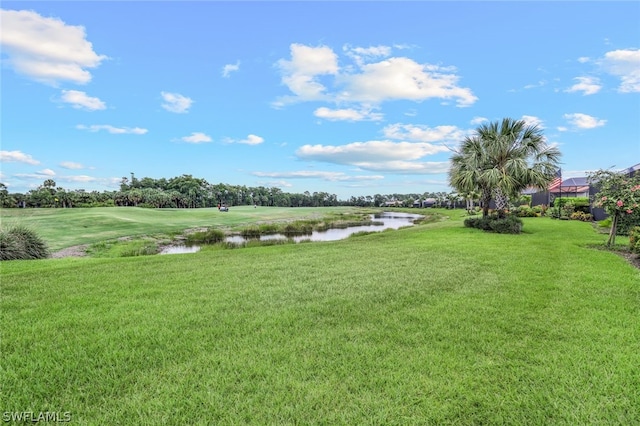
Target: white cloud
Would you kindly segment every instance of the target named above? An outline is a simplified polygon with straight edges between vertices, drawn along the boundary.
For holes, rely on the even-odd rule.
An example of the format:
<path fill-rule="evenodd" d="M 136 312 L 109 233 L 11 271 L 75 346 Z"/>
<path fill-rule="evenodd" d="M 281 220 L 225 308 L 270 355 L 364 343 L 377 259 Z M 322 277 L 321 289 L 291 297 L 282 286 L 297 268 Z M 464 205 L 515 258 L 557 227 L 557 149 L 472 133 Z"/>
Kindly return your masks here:
<path fill-rule="evenodd" d="M 77 125 L 76 128 L 82 130 L 87 130 L 91 132 L 97 132 L 101 130 L 105 130 L 112 134 L 133 134 L 142 135 L 147 133 L 148 131 L 147 129 L 136 127 L 135 128 L 123 127 L 120 128 L 109 125 L 92 125 L 88 126 L 82 125 Z"/>
<path fill-rule="evenodd" d="M 260 144 L 264 142 L 263 138 L 259 136 L 251 134 L 249 134 L 246 139 L 244 139 L 237 142 L 241 144 L 255 145 Z"/>
<path fill-rule="evenodd" d="M 591 61 L 592 60 L 588 57 L 579 57 L 578 60 L 579 63 L 587 63 Z"/>
<path fill-rule="evenodd" d="M 234 143 L 250 145 L 256 145 L 260 144 L 264 142 L 264 140 L 262 137 L 252 134 L 248 134 L 247 138 L 238 140 L 230 138 L 225 138 L 223 142 L 231 144 Z"/>
<path fill-rule="evenodd" d="M 282 72 L 282 82 L 294 93 L 295 97 L 286 97 L 281 99 L 280 103 L 289 103 L 298 100 L 304 101 L 328 99 L 325 86 L 316 80 L 319 75 L 337 74 L 339 69 L 336 55 L 331 48 L 324 46 L 316 47 L 312 47 L 294 43 L 290 45 L 291 60 L 280 59 L 277 64 Z"/>
<path fill-rule="evenodd" d="M 61 167 L 67 169 L 73 169 L 73 170 L 77 169 L 81 169 L 85 168 L 82 164 L 74 162 L 66 161 L 59 163 L 60 168 Z"/>
<path fill-rule="evenodd" d="M 625 50 L 618 50 L 607 52 L 601 62 L 604 68 L 611 74 L 620 78 L 621 82 L 618 91 L 622 93 L 636 93 L 640 92 L 640 49 L 627 49 Z"/>
<path fill-rule="evenodd" d="M 525 89 L 531 89 L 545 86 L 547 83 L 546 81 L 542 80 L 534 84 L 525 85 L 524 88 Z"/>
<path fill-rule="evenodd" d="M 569 92 L 581 92 L 585 95 L 591 95 L 599 92 L 602 87 L 598 79 L 593 77 L 577 77 L 573 79 L 578 82 L 564 91 Z"/>
<path fill-rule="evenodd" d="M 470 122 L 470 124 L 475 125 L 479 125 L 481 124 L 489 121 L 487 118 L 478 116 L 476 117 L 474 117 Z"/>
<path fill-rule="evenodd" d="M 523 115 L 520 120 L 523 120 L 527 126 L 536 126 L 540 129 L 544 129 L 545 128 L 543 122 L 540 118 L 533 116 Z"/>
<path fill-rule="evenodd" d="M 342 172 L 312 171 L 293 171 L 291 172 L 254 172 L 253 175 L 263 177 L 294 179 L 296 178 L 303 179 L 319 179 L 332 182 L 358 181 L 369 180 L 377 180 L 384 179 L 384 176 L 380 175 L 371 175 L 367 176 L 359 175 L 348 175 Z"/>
<path fill-rule="evenodd" d="M 222 72 L 222 76 L 226 78 L 228 78 L 232 72 L 238 71 L 239 69 L 240 62 L 239 61 L 235 64 L 228 64 L 224 65 Z"/>
<path fill-rule="evenodd" d="M 105 103 L 96 97 L 92 97 L 88 96 L 85 92 L 81 91 L 73 90 L 62 90 L 62 96 L 61 98 L 63 102 L 71 104 L 75 108 L 79 109 L 83 109 L 91 111 L 102 110 L 106 109 Z"/>
<path fill-rule="evenodd" d="M 58 180 L 68 182 L 82 183 L 87 182 L 92 182 L 100 180 L 98 178 L 86 175 L 76 175 L 74 176 L 63 176 L 58 178 Z"/>
<path fill-rule="evenodd" d="M 196 144 L 203 143 L 207 143 L 212 142 L 212 138 L 209 136 L 203 133 L 199 132 L 194 132 L 189 136 L 185 136 L 179 139 L 184 142 Z"/>
<path fill-rule="evenodd" d="M 428 64 L 420 64 L 406 57 L 393 57 L 377 62 L 365 63 L 365 59 L 373 59 L 390 54 L 391 50 L 385 46 L 377 46 L 366 48 L 343 48 L 347 55 L 356 58 L 356 67 L 339 68 L 337 54 L 328 46 L 312 47 L 299 44 L 291 44 L 291 60 L 280 59 L 277 64 L 282 74 L 282 81 L 294 95 L 281 97 L 273 103 L 273 107 L 282 107 L 287 104 L 300 101 L 319 101 L 353 103 L 373 105 L 392 100 L 410 100 L 418 102 L 433 98 L 455 101 L 460 108 L 472 105 L 477 99 L 470 89 L 458 86 L 459 77 L 455 73 L 455 68 Z M 329 91 L 325 82 L 331 82 L 340 89 Z M 322 81 L 319 76 L 326 76 Z"/>
<path fill-rule="evenodd" d="M 366 170 L 391 173 L 406 174 L 436 174 L 447 173 L 450 167 L 450 163 L 448 161 L 444 162 L 417 162 L 396 160 L 398 161 L 370 162 L 362 162 L 354 163 L 354 165 Z"/>
<path fill-rule="evenodd" d="M 332 121 L 379 121 L 383 119 L 384 115 L 380 113 L 375 113 L 369 110 L 363 109 L 359 110 L 351 109 L 331 109 L 324 107 L 320 107 L 314 111 L 314 115 L 317 117 Z"/>
<path fill-rule="evenodd" d="M 0 153 L 0 162 L 15 162 L 24 163 L 32 165 L 37 165 L 41 163 L 37 160 L 36 160 L 30 155 L 17 150 L 11 151 L 2 150 Z"/>
<path fill-rule="evenodd" d="M 366 142 L 356 142 L 341 146 L 319 145 L 305 145 L 299 148 L 296 152 L 296 156 L 301 159 L 313 161 L 321 161 L 338 164 L 346 164 L 357 165 L 364 162 L 383 162 L 391 160 L 415 160 L 425 156 L 447 151 L 446 147 L 423 142 L 419 143 L 383 141 L 370 141 Z"/>
<path fill-rule="evenodd" d="M 176 93 L 171 93 L 162 91 L 161 95 L 165 103 L 161 105 L 164 109 L 170 112 L 179 113 L 187 113 L 192 104 L 193 100 L 180 94 Z"/>
<path fill-rule="evenodd" d="M 423 125 L 401 124 L 397 123 L 386 126 L 383 130 L 383 133 L 387 138 L 400 140 L 411 141 L 435 143 L 446 144 L 457 143 L 463 140 L 470 132 L 462 130 L 455 126 L 445 125 L 433 127 L 433 128 Z M 447 150 L 443 145 L 439 149 L 443 152 Z"/>
<path fill-rule="evenodd" d="M 35 12 L 26 10 L 0 10 L 0 19 L 2 23 L 0 31 L 0 38 L 3 52 L 7 57 L 6 63 L 17 72 L 39 82 L 55 85 L 62 81 L 67 81 L 79 84 L 85 84 L 91 80 L 91 74 L 87 69 L 97 67 L 107 57 L 94 52 L 92 44 L 86 40 L 85 27 L 68 25 L 60 19 L 43 17 Z"/>
<path fill-rule="evenodd" d="M 343 51 L 355 61 L 358 66 L 362 66 L 365 62 L 370 61 L 377 58 L 384 57 L 388 57 L 391 53 L 391 47 L 382 45 L 375 46 L 371 46 L 366 48 L 362 47 L 352 47 L 348 45 L 343 46 Z"/>
<path fill-rule="evenodd" d="M 606 120 L 599 119 L 595 117 L 586 114 L 580 113 L 573 113 L 571 114 L 564 114 L 564 118 L 575 128 L 580 129 L 591 129 L 603 126 L 606 124 Z"/>
<path fill-rule="evenodd" d="M 432 98 L 455 99 L 459 107 L 471 106 L 478 98 L 472 94 L 470 89 L 457 86 L 458 76 L 450 72 L 450 68 L 443 68 L 438 66 L 418 63 L 408 58 L 396 57 L 375 63 L 365 64 L 360 69 L 361 73 L 345 74 L 339 76 L 338 82 L 345 86 L 345 90 L 337 98 L 344 101 L 378 103 L 385 101 L 405 99 L 404 100 L 422 101 Z"/>
<path fill-rule="evenodd" d="M 17 173 L 12 176 L 22 179 L 42 180 L 46 179 L 50 179 L 56 176 L 56 174 L 53 170 L 49 169 L 45 169 L 32 173 Z M 56 181 L 60 178 L 56 177 Z"/>

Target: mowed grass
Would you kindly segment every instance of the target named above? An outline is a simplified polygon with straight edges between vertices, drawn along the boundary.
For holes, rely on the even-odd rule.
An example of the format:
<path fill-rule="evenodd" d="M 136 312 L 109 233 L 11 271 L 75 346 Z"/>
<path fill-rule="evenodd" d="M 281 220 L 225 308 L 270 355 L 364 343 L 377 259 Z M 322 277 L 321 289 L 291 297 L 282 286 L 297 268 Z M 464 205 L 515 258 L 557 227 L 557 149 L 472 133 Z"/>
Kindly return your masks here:
<path fill-rule="evenodd" d="M 62 209 L 0 209 L 0 216 L 3 224 L 21 224 L 35 230 L 48 244 L 53 251 L 80 244 L 89 244 L 122 237 L 158 234 L 178 234 L 186 229 L 206 226 L 232 230 L 256 223 L 279 221 L 288 221 L 303 218 L 314 218 L 333 213 L 337 214 L 361 211 L 362 209 L 343 207 L 311 208 L 293 208 L 239 206 L 231 207 L 229 212 L 220 212 L 217 208 L 199 209 L 155 209 L 124 207 Z"/>
<path fill-rule="evenodd" d="M 588 248 L 605 240 L 587 223 L 526 218 L 523 235 L 496 235 L 462 227 L 462 219 L 456 215 L 449 221 L 354 237 L 342 241 L 224 250 L 207 250 L 194 254 L 111 259 L 72 259 L 6 262 L 2 264 L 2 343 L 2 411 L 70 411 L 74 423 L 95 425 L 164 424 L 437 424 L 524 424 L 528 425 L 639 424 L 640 412 L 640 272 L 614 253 Z"/>

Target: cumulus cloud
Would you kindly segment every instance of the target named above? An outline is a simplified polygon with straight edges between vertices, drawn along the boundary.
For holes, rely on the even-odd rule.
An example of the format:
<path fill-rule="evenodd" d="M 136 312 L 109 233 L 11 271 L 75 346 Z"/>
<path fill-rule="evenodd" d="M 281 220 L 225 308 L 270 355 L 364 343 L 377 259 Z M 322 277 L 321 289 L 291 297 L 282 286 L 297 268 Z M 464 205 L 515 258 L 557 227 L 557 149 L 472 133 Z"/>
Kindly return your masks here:
<path fill-rule="evenodd" d="M 473 125 L 479 125 L 481 124 L 489 121 L 487 118 L 478 116 L 479 117 L 475 117 L 469 122 Z"/>
<path fill-rule="evenodd" d="M 68 161 L 64 161 L 59 164 L 60 167 L 67 169 L 74 170 L 86 168 L 83 165 L 79 163 Z"/>
<path fill-rule="evenodd" d="M 403 174 L 440 174 L 448 172 L 450 165 L 449 161 L 441 162 L 418 162 L 395 160 L 397 161 L 371 162 L 358 162 L 353 164 L 362 169 L 372 171 L 392 173 Z"/>
<path fill-rule="evenodd" d="M 289 97 L 282 98 L 279 103 L 280 105 L 297 100 L 303 101 L 320 100 L 325 100 L 329 99 L 326 93 L 326 87 L 318 81 L 318 76 L 337 74 L 339 69 L 338 65 L 337 56 L 332 49 L 326 46 L 313 47 L 295 43 L 290 45 L 291 60 L 280 59 L 277 64 L 282 73 L 282 83 L 288 87 L 291 92 L 295 95 L 295 98 Z"/>
<path fill-rule="evenodd" d="M 564 114 L 564 118 L 569 122 L 572 127 L 579 129 L 591 129 L 603 126 L 606 124 L 606 120 L 600 119 L 586 114 L 580 113 L 573 113 L 571 114 Z"/>
<path fill-rule="evenodd" d="M 370 141 L 366 142 L 356 142 L 341 146 L 321 145 L 305 145 L 299 148 L 296 152 L 296 156 L 301 159 L 313 161 L 320 161 L 338 164 L 354 165 L 371 162 L 383 162 L 391 160 L 413 160 L 449 150 L 445 147 L 428 143 L 397 142 L 389 141 Z"/>
<path fill-rule="evenodd" d="M 434 98 L 453 101 L 460 107 L 471 106 L 477 99 L 470 89 L 458 85 L 459 78 L 454 67 L 418 63 L 407 57 L 391 57 L 379 60 L 392 54 L 389 46 L 355 47 L 343 46 L 344 53 L 355 60 L 355 66 L 339 68 L 337 54 L 328 46 L 312 47 L 299 44 L 291 44 L 291 60 L 280 59 L 277 64 L 282 74 L 282 81 L 293 94 L 278 99 L 272 106 L 282 107 L 289 103 L 304 101 L 320 101 L 376 105 L 386 101 L 399 100 L 410 100 L 418 102 Z M 333 83 L 331 88 L 336 90 L 329 90 L 327 82 Z"/>
<path fill-rule="evenodd" d="M 3 54 L 7 56 L 6 62 L 15 72 L 37 81 L 55 86 L 64 81 L 80 84 L 88 83 L 92 77 L 88 69 L 97 67 L 108 56 L 96 54 L 93 49 L 92 43 L 86 40 L 85 27 L 68 25 L 60 19 L 44 17 L 35 12 L 26 10 L 0 10 L 0 19 L 2 23 L 0 30 L 0 38 Z"/>
<path fill-rule="evenodd" d="M 165 92 L 163 91 L 161 95 L 165 103 L 161 104 L 162 108 L 170 112 L 179 113 L 187 113 L 192 104 L 193 100 L 180 94 L 176 93 Z"/>
<path fill-rule="evenodd" d="M 332 121 L 381 121 L 384 117 L 384 115 L 380 113 L 376 113 L 365 109 L 358 110 L 350 108 L 346 109 L 332 109 L 325 107 L 321 107 L 314 110 L 314 115 L 317 117 Z"/>
<path fill-rule="evenodd" d="M 288 179 L 319 179 L 332 182 L 360 181 L 377 180 L 384 179 L 384 176 L 380 175 L 370 175 L 366 176 L 362 175 L 351 175 L 341 172 L 315 171 L 293 171 L 291 172 L 254 172 L 253 175 L 261 177 L 283 178 Z"/>
<path fill-rule="evenodd" d="M 264 139 L 261 137 L 253 134 L 249 134 L 246 139 L 238 139 L 240 140 L 229 138 L 225 138 L 223 142 L 231 144 L 234 143 L 250 145 L 256 145 L 260 144 L 264 142 Z"/>
<path fill-rule="evenodd" d="M 522 120 L 524 121 L 527 126 L 536 126 L 540 129 L 544 129 L 544 125 L 542 120 L 539 118 L 535 116 L 523 115 L 521 119 Z"/>
<path fill-rule="evenodd" d="M 209 136 L 203 133 L 199 132 L 194 132 L 189 136 L 185 136 L 179 139 L 181 140 L 181 141 L 194 144 L 207 143 L 212 142 L 212 138 Z"/>
<path fill-rule="evenodd" d="M 133 134 L 142 135 L 147 133 L 149 131 L 146 129 L 137 127 L 133 128 L 125 127 L 117 127 L 110 125 L 92 125 L 88 126 L 84 125 L 77 125 L 76 128 L 82 130 L 86 130 L 92 132 L 97 132 L 105 129 L 108 133 L 115 134 Z"/>
<path fill-rule="evenodd" d="M 640 92 L 640 49 L 627 49 L 611 51 L 606 53 L 601 63 L 605 70 L 611 74 L 621 79 L 621 83 L 617 90 L 622 93 L 636 93 Z"/>
<path fill-rule="evenodd" d="M 86 175 L 77 175 L 73 176 L 62 176 L 58 178 L 61 181 L 80 183 L 88 182 L 92 182 L 100 180 L 102 180 L 95 177 L 90 176 Z"/>
<path fill-rule="evenodd" d="M 239 61 L 235 63 L 237 64 L 228 64 L 224 65 L 222 72 L 222 76 L 226 78 L 228 78 L 232 72 L 238 71 L 239 69 L 240 62 Z"/>
<path fill-rule="evenodd" d="M 56 173 L 52 170 L 47 168 L 33 173 L 17 173 L 12 176 L 22 179 L 30 179 L 37 180 L 50 179 L 54 177 L 58 180 L 58 177 L 56 177 Z"/>
<path fill-rule="evenodd" d="M 402 124 L 397 123 L 386 126 L 383 130 L 385 137 L 393 139 L 414 141 L 448 143 L 461 141 L 470 132 L 462 130 L 455 126 L 446 125 L 438 126 L 432 128 L 427 126 L 422 125 Z M 441 147 L 443 152 L 446 148 Z"/>
<path fill-rule="evenodd" d="M 591 95 L 599 92 L 602 87 L 598 79 L 593 77 L 577 77 L 573 79 L 578 82 L 564 91 L 571 93 L 574 92 L 582 92 L 583 95 Z"/>
<path fill-rule="evenodd" d="M 37 160 L 36 160 L 30 155 L 17 150 L 11 151 L 2 150 L 0 153 L 0 162 L 16 162 L 28 164 L 33 165 L 37 165 L 41 163 Z"/>
<path fill-rule="evenodd" d="M 392 50 L 390 46 L 386 46 L 382 45 L 365 47 L 352 47 L 348 45 L 343 46 L 343 50 L 347 56 L 351 57 L 359 66 L 362 66 L 364 63 L 378 58 L 390 56 Z"/>
<path fill-rule="evenodd" d="M 341 75 L 339 80 L 347 89 L 338 97 L 342 100 L 377 103 L 385 101 L 405 99 L 404 100 L 422 101 L 432 98 L 455 100 L 458 106 L 471 106 L 477 99 L 468 88 L 462 88 L 457 85 L 459 77 L 451 72 L 448 68 L 442 68 L 436 65 L 420 64 L 408 58 L 397 57 L 374 63 L 366 64 L 361 67 L 359 73 Z"/>
<path fill-rule="evenodd" d="M 63 102 L 71 104 L 75 108 L 80 109 L 84 109 L 90 111 L 102 110 L 106 109 L 105 103 L 96 97 L 92 97 L 88 96 L 85 92 L 81 91 L 73 90 L 62 90 L 62 94 L 61 99 Z"/>

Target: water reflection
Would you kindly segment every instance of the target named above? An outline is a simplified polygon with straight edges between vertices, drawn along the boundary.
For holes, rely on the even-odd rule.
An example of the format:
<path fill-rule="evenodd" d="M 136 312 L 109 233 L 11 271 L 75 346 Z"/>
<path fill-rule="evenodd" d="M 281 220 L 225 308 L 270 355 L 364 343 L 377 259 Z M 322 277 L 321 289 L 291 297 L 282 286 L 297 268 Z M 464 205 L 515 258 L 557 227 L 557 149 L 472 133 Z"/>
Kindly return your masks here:
<path fill-rule="evenodd" d="M 387 229 L 396 229 L 413 225 L 413 220 L 420 218 L 422 215 L 397 212 L 384 212 L 376 215 L 371 215 L 371 219 L 379 224 L 371 225 L 353 226 L 341 229 L 330 229 L 322 231 L 313 231 L 312 234 L 306 235 L 287 236 L 282 234 L 264 235 L 260 236 L 259 240 L 262 241 L 278 239 L 283 240 L 289 239 L 296 242 L 307 241 L 332 241 L 344 239 L 355 233 L 362 232 L 378 232 Z M 225 242 L 241 244 L 251 240 L 238 235 L 226 237 Z"/>
<path fill-rule="evenodd" d="M 174 246 L 169 246 L 162 249 L 158 254 L 175 254 L 194 253 L 200 251 L 200 246 L 195 245 L 191 246 L 183 245 L 176 245 Z"/>
<path fill-rule="evenodd" d="M 323 231 L 313 231 L 312 234 L 306 235 L 287 236 L 283 234 L 279 234 L 263 235 L 258 238 L 253 239 L 254 241 L 283 240 L 291 240 L 297 243 L 304 241 L 332 241 L 344 239 L 355 233 L 362 232 L 379 232 L 388 229 L 397 229 L 414 225 L 413 221 L 422 217 L 423 215 L 398 212 L 384 212 L 375 215 L 371 215 L 370 219 L 376 223 L 371 225 L 353 226 L 340 229 L 330 229 Z M 199 252 L 200 246 L 175 245 L 166 247 L 161 250 L 159 254 L 178 254 Z M 233 235 L 225 238 L 225 242 L 237 244 L 243 244 L 252 240 L 239 235 Z"/>

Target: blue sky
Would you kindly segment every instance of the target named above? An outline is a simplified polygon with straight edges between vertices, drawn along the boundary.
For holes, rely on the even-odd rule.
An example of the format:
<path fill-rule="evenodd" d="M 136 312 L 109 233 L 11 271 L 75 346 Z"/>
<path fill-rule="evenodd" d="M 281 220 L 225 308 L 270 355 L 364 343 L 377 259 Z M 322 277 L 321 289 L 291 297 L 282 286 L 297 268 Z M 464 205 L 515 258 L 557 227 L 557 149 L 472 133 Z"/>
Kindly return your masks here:
<path fill-rule="evenodd" d="M 621 169 L 640 163 L 640 2 L 76 2 L 3 2 L 1 14 L 1 180 L 13 192 L 28 192 L 50 178 L 65 189 L 115 190 L 123 176 L 169 178 L 188 173 L 212 183 L 274 187 L 293 193 L 324 191 L 346 200 L 349 196 L 448 191 L 447 172 L 452 149 L 481 123 L 510 117 L 541 125 L 548 142 L 561 148 L 563 177 L 580 176 L 597 169 Z"/>

